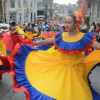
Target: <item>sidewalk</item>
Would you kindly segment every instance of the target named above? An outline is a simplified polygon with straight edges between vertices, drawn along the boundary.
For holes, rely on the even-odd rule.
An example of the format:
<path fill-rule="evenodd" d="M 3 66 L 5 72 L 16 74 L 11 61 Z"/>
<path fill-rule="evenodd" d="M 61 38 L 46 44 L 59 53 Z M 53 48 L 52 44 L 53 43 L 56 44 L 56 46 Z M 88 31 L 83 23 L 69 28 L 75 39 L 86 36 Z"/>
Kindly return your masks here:
<path fill-rule="evenodd" d="M 0 100 L 26 100 L 24 92 L 18 92 L 20 91 L 13 93 L 13 81 L 11 75 L 10 75 L 7 73 L 6 72 L 3 76 L 3 78 L 0 82 Z"/>

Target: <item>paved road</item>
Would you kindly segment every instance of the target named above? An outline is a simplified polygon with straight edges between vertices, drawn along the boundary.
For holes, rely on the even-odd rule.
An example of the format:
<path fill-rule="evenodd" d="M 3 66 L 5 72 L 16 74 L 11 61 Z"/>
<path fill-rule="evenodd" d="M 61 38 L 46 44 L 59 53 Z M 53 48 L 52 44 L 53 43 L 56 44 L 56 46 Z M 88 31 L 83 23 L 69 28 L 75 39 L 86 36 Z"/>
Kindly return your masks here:
<path fill-rule="evenodd" d="M 7 73 L 6 72 L 3 76 L 3 78 L 0 82 L 0 100 L 26 100 L 25 95 L 23 92 L 17 92 L 13 93 L 13 84 L 12 77 Z M 95 69 L 94 69 L 92 73 L 89 77 L 92 83 L 92 85 L 96 91 L 100 94 L 100 66 L 98 67 Z"/>
<path fill-rule="evenodd" d="M 13 93 L 13 81 L 11 75 L 10 75 L 7 73 L 6 72 L 3 76 L 3 78 L 0 82 L 0 100 L 26 100 L 25 97 L 25 96 L 24 92 L 18 92 L 20 91 Z"/>

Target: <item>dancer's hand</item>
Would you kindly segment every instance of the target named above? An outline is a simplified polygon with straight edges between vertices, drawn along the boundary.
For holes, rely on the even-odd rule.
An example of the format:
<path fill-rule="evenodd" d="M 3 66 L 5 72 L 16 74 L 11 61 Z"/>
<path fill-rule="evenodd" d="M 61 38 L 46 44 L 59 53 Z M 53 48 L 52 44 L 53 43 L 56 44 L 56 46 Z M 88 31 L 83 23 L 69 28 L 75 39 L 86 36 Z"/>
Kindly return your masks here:
<path fill-rule="evenodd" d="M 36 45 L 40 44 L 40 41 L 36 41 L 35 44 Z"/>

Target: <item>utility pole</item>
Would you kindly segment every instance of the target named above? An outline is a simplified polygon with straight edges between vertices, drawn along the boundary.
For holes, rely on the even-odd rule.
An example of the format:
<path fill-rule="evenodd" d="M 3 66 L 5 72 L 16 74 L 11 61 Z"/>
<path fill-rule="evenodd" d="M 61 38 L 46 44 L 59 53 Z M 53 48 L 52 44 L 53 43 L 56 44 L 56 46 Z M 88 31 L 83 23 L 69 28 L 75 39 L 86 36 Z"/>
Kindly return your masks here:
<path fill-rule="evenodd" d="M 45 12 L 45 22 L 47 19 L 47 4 L 45 4 L 46 11 Z"/>
<path fill-rule="evenodd" d="M 6 5 L 6 23 L 9 23 L 9 6 L 10 2 L 11 1 L 7 0 Z"/>
<path fill-rule="evenodd" d="M 4 12 L 4 1 L 2 0 L 2 22 L 5 23 L 5 19 Z"/>
<path fill-rule="evenodd" d="M 31 20 L 31 14 L 30 9 L 31 11 L 30 7 L 31 9 L 30 4 L 31 6 L 30 0 L 27 0 L 28 2 L 27 1 L 28 5 L 28 21 L 30 24 Z"/>
<path fill-rule="evenodd" d="M 34 5 L 35 7 L 34 0 L 32 0 L 32 22 L 34 22 L 34 16 L 35 10 L 34 7 L 35 9 Z"/>
<path fill-rule="evenodd" d="M 37 0 L 34 0 L 35 2 L 34 1 L 35 5 L 35 21 L 37 21 Z"/>
<path fill-rule="evenodd" d="M 23 5 L 23 0 L 21 0 L 21 25 L 25 24 L 24 23 L 24 16 Z"/>

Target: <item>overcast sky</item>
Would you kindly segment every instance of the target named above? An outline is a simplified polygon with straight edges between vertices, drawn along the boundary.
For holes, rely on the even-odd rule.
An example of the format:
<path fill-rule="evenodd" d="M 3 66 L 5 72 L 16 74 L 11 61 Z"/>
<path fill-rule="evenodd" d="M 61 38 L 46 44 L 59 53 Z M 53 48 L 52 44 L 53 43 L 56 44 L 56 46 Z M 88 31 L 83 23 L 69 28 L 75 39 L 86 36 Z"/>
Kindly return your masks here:
<path fill-rule="evenodd" d="M 79 0 L 52 0 L 55 2 L 53 3 L 65 4 L 71 3 L 72 4 L 77 4 L 75 3 Z"/>

